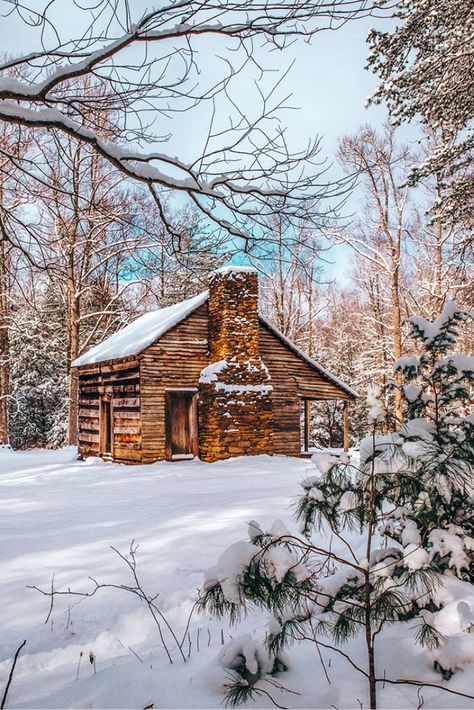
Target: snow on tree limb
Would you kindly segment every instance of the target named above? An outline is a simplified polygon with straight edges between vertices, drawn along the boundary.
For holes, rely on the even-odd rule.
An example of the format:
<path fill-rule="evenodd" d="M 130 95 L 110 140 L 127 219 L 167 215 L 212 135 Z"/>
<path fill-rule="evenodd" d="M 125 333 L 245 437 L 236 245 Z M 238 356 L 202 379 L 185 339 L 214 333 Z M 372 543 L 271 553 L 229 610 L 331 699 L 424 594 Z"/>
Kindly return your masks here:
<path fill-rule="evenodd" d="M 319 225 L 321 216 L 315 205 L 329 190 L 321 179 L 323 171 L 316 161 L 319 150 L 318 140 L 295 152 L 287 146 L 284 129 L 280 124 L 281 110 L 288 107 L 286 101 L 271 96 L 286 76 L 284 72 L 272 88 L 263 89 L 253 82 L 259 104 L 249 117 L 230 94 L 229 86 L 246 68 L 256 69 L 263 78 L 264 68 L 254 51 L 254 41 L 284 50 L 298 35 L 306 39 L 322 29 L 334 29 L 353 18 L 371 14 L 380 3 L 373 0 L 341 0 L 334 2 L 302 0 L 258 0 L 202 2 L 183 0 L 155 8 L 132 21 L 128 2 L 110 4 L 101 0 L 90 11 L 74 0 L 68 6 L 78 19 L 76 36 L 66 36 L 69 26 L 54 22 L 55 3 L 27 4 L 7 8 L 6 15 L 16 12 L 21 21 L 26 22 L 24 12 L 29 11 L 32 25 L 36 27 L 41 48 L 0 64 L 0 120 L 31 128 L 59 131 L 91 145 L 99 154 L 128 177 L 148 185 L 158 204 L 161 199 L 156 189 L 182 191 L 218 226 L 248 240 L 252 225 L 263 227 L 262 212 L 268 215 L 276 209 L 295 217 L 307 212 L 310 220 Z M 224 105 L 214 105 L 207 137 L 199 155 L 190 165 L 170 151 L 144 152 L 143 145 L 163 143 L 167 139 L 152 125 L 156 121 L 218 100 Z M 212 51 L 225 69 L 225 75 L 211 80 L 201 68 L 197 42 L 213 37 Z M 113 111 L 119 119 L 111 140 L 101 137 L 100 114 Z M 139 57 L 132 55 L 133 48 L 144 48 Z M 92 86 L 101 86 L 101 96 L 91 90 Z M 345 190 L 338 184 L 334 193 L 339 194 Z M 138 145 L 132 153 L 126 144 Z M 115 139 L 120 134 L 122 145 Z"/>
<path fill-rule="evenodd" d="M 427 176 L 435 176 L 442 187 L 443 198 L 436 206 L 436 212 L 452 216 L 471 225 L 472 214 L 472 160 L 474 148 L 473 122 L 474 110 L 474 86 L 473 82 L 474 56 L 472 49 L 472 39 L 474 31 L 474 8 L 471 0 L 406 0 L 400 4 L 397 14 L 397 25 L 389 32 L 371 29 L 368 38 L 370 49 L 368 64 L 380 77 L 380 85 L 369 99 L 369 103 L 387 102 L 390 111 L 396 122 L 409 121 L 418 117 L 437 139 L 424 160 L 413 166 L 409 179 L 413 185 Z"/>

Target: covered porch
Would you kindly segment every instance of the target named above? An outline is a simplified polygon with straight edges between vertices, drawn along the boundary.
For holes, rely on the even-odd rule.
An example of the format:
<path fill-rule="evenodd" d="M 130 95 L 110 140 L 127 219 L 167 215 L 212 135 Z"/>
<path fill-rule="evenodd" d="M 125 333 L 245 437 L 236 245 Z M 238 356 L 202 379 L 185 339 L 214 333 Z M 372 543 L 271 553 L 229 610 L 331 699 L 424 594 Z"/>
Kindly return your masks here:
<path fill-rule="evenodd" d="M 330 399 L 303 395 L 300 399 L 300 418 L 301 452 L 302 457 L 309 457 L 316 449 L 325 448 L 343 448 L 346 453 L 349 448 L 350 440 L 349 408 L 350 402 L 346 399 Z"/>

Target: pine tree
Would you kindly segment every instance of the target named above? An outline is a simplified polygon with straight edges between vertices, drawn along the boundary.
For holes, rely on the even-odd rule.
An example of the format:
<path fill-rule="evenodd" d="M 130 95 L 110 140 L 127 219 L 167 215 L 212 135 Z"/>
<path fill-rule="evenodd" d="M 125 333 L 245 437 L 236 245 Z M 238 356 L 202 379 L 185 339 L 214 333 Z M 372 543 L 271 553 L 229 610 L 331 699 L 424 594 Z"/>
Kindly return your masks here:
<path fill-rule="evenodd" d="M 443 573 L 448 571 L 465 577 L 474 540 L 467 535 L 472 524 L 473 436 L 473 415 L 466 412 L 469 385 L 473 382 L 472 358 L 450 353 L 465 315 L 453 304 L 448 304 L 439 318 L 432 323 L 419 318 L 412 318 L 414 336 L 423 343 L 424 353 L 398 362 L 396 367 L 406 380 L 400 386 L 404 396 L 406 417 L 399 429 L 388 434 L 377 433 L 392 419 L 386 412 L 380 387 L 371 387 L 367 398 L 368 416 L 373 433 L 360 442 L 360 462 L 357 466 L 345 455 L 323 452 L 312 456 L 318 472 L 303 482 L 303 493 L 296 507 L 302 534 L 294 535 L 279 521 L 266 533 L 254 520 L 249 525 L 249 542 L 238 543 L 224 552 L 214 569 L 210 570 L 200 599 L 200 607 L 234 622 L 253 605 L 270 612 L 271 620 L 262 650 L 255 641 L 235 642 L 221 660 L 233 678 L 226 686 L 226 700 L 233 705 L 258 696 L 284 666 L 280 651 L 294 641 L 310 641 L 341 654 L 367 679 L 370 708 L 377 708 L 377 691 L 380 683 L 390 683 L 392 679 L 378 676 L 376 650 L 380 632 L 388 625 L 409 620 L 416 628 L 416 641 L 431 653 L 435 668 L 447 679 L 456 668 L 443 666 L 441 650 L 445 642 L 436 622 L 436 613 L 442 606 Z M 367 664 L 359 667 L 338 646 L 358 634 L 365 640 Z M 340 541 L 340 548 L 325 547 L 324 537 L 328 531 Z M 366 551 L 362 558 L 354 552 L 362 547 Z M 413 685 L 424 683 L 415 679 L 405 679 Z"/>
<path fill-rule="evenodd" d="M 472 579 L 474 555 L 474 501 L 474 416 L 469 411 L 474 381 L 474 357 L 452 351 L 458 337 L 460 325 L 473 315 L 458 308 L 455 303 L 448 302 L 439 317 L 432 322 L 419 317 L 410 318 L 414 338 L 422 347 L 421 355 L 401 358 L 396 365 L 404 380 L 401 388 L 405 405 L 405 420 L 396 443 L 396 457 L 403 463 L 400 475 L 400 491 L 395 502 L 403 504 L 403 511 L 396 511 L 393 529 L 403 529 L 407 520 L 415 522 L 423 542 L 437 566 L 441 570 L 449 569 L 459 576 Z"/>
<path fill-rule="evenodd" d="M 21 449 L 35 447 L 57 447 L 64 446 L 67 440 L 68 380 L 63 312 L 53 292 L 48 291 L 38 306 L 25 306 L 16 315 L 14 325 L 11 330 L 11 392 L 10 403 L 11 443 L 14 448 Z"/>

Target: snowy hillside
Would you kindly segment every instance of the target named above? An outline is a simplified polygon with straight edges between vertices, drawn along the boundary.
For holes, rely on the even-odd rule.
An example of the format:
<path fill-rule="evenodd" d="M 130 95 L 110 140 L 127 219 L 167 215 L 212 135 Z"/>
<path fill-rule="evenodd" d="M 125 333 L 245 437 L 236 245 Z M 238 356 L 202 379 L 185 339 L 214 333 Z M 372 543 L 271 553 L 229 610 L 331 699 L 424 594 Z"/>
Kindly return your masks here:
<path fill-rule="evenodd" d="M 248 520 L 255 519 L 268 528 L 277 517 L 292 525 L 288 501 L 298 494 L 298 483 L 313 467 L 308 460 L 261 456 L 210 464 L 198 462 L 160 463 L 151 466 L 125 467 L 92 460 L 77 462 L 73 450 L 14 453 L 0 449 L 1 524 L 2 536 L 0 601 L 2 612 L 2 634 L 0 640 L 0 687 L 5 683 L 16 647 L 26 638 L 27 643 L 20 656 L 6 707 L 143 708 L 152 704 L 157 708 L 220 708 L 225 673 L 216 661 L 225 643 L 240 633 L 264 630 L 266 619 L 253 612 L 238 630 L 216 620 L 194 615 L 186 635 L 186 625 L 196 592 L 203 582 L 204 574 L 227 546 L 246 537 Z M 359 698 L 367 708 L 365 682 L 341 656 L 322 650 L 328 681 L 313 644 L 290 649 L 288 656 L 289 672 L 279 677 L 283 685 L 301 694 L 278 694 L 278 704 L 290 708 L 359 707 Z M 94 582 L 134 586 L 131 571 L 110 546 L 125 554 L 132 540 L 137 544 L 137 574 L 148 595 L 159 593 L 157 605 L 182 643 L 186 664 L 163 624 L 163 632 L 173 663 L 169 662 L 149 610 L 134 594 L 118 589 L 99 589 L 91 598 L 57 596 L 47 624 L 49 599 L 27 585 L 50 589 L 53 577 L 56 590 L 93 591 Z M 380 670 L 393 678 L 408 676 L 439 684 L 443 682 L 433 670 L 427 654 L 414 644 L 409 622 L 385 633 L 379 657 Z M 380 690 L 380 707 L 416 708 L 423 699 L 423 708 L 471 708 L 472 701 L 431 688 L 388 686 Z M 443 621 L 445 634 L 456 633 L 458 599 L 465 598 L 474 609 L 474 596 L 467 597 L 469 586 L 455 579 L 448 581 Z M 445 684 L 447 688 L 472 693 L 472 664 Z M 362 645 L 356 639 L 344 648 L 363 664 Z M 474 656 L 474 651 L 464 647 L 462 665 Z M 272 707 L 270 700 L 262 697 L 260 707 Z"/>

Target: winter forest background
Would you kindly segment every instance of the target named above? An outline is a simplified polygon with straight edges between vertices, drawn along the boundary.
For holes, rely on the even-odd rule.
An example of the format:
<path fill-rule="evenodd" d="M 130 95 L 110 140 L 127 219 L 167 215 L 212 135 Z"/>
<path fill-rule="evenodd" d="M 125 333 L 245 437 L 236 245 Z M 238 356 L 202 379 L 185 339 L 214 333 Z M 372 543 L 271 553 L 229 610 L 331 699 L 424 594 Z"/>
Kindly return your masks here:
<path fill-rule="evenodd" d="M 371 381 L 384 385 L 397 358 L 412 351 L 405 320 L 414 314 L 434 319 L 448 297 L 462 306 L 472 306 L 472 207 L 471 129 L 472 85 L 459 85 L 470 56 L 461 53 L 444 68 L 443 43 L 453 38 L 470 39 L 461 3 L 410 3 L 400 6 L 409 18 L 395 31 L 396 4 L 384 3 L 369 21 L 378 26 L 367 39 L 368 69 L 382 81 L 370 100 L 388 105 L 392 118 L 370 124 L 371 108 L 366 123 L 339 136 L 335 154 L 323 149 L 317 123 L 304 126 L 311 142 L 305 147 L 288 143 L 281 118 L 291 87 L 285 83 L 285 62 L 298 64 L 298 45 L 285 48 L 293 31 L 302 42 L 330 21 L 342 29 L 313 35 L 327 44 L 351 22 L 368 22 L 372 3 L 337 3 L 329 21 L 317 3 L 288 3 L 286 20 L 259 17 L 253 29 L 217 31 L 211 48 L 218 53 L 227 45 L 235 52 L 234 64 L 220 64 L 212 74 L 206 54 L 201 72 L 192 52 L 202 57 L 201 38 L 182 26 L 181 37 L 149 42 L 153 50 L 146 61 L 131 39 L 125 63 L 121 54 L 75 68 L 74 56 L 82 57 L 131 25 L 131 10 L 125 2 L 120 11 L 105 3 L 94 24 L 97 40 L 86 33 L 94 10 L 75 10 L 82 36 L 61 74 L 55 77 L 61 56 L 50 52 L 59 35 L 66 48 L 70 30 L 59 8 L 21 10 L 20 4 L 5 2 L 2 24 L 5 30 L 23 27 L 26 42 L 39 31 L 45 51 L 21 61 L 5 54 L 1 81 L 0 266 L 0 438 L 15 448 L 56 447 L 75 442 L 75 383 L 70 379 L 69 364 L 77 356 L 143 312 L 187 298 L 205 288 L 208 273 L 223 263 L 250 263 L 259 268 L 265 312 L 287 336 L 362 393 Z M 127 145 L 137 151 L 181 140 L 194 119 L 203 138 L 192 168 L 183 167 L 180 156 L 169 161 L 156 160 L 157 179 L 136 161 L 117 160 L 116 145 Z M 199 3 L 171 4 L 168 13 L 143 21 L 143 33 L 159 33 L 182 7 L 201 24 L 221 12 L 224 24 L 250 11 L 252 3 L 217 3 L 208 19 Z M 323 404 L 314 444 L 340 444 L 340 423 L 336 405 Z M 235 102 L 246 79 L 254 83 L 256 105 L 244 115 Z M 279 48 L 280 77 L 265 73 L 268 50 L 270 43 Z M 353 441 L 364 432 L 364 403 L 358 403 L 351 417 Z M 409 63 L 404 52 L 414 41 L 421 61 Z M 106 149 L 80 139 L 91 130 Z M 206 195 L 206 183 L 214 179 L 216 195 Z M 396 124 L 413 118 L 410 133 Z M 268 194 L 252 192 L 256 185 L 268 187 Z M 170 173 L 159 179 L 164 164 Z M 291 125 L 295 110 L 284 119 Z M 435 32 L 440 46 L 429 39 Z"/>
<path fill-rule="evenodd" d="M 260 703 L 265 707 L 471 707 L 474 651 L 473 520 L 474 422 L 472 413 L 473 363 L 474 95 L 473 0 L 175 0 L 150 4 L 120 0 L 0 0 L 0 325 L 0 485 L 6 492 L 0 511 L 5 518 L 1 588 L 7 613 L 1 643 L 0 675 L 16 680 L 9 698 L 16 706 L 67 707 L 185 707 L 190 693 L 195 707 Z M 243 457 L 213 464 L 195 461 L 128 468 L 93 458 L 79 462 L 74 448 L 77 436 L 77 384 L 69 369 L 72 360 L 146 311 L 173 304 L 205 290 L 210 272 L 228 263 L 257 267 L 263 312 L 289 338 L 362 395 L 350 408 L 351 452 L 341 452 L 341 414 L 336 403 L 314 403 L 312 462 L 284 457 Z M 293 500 L 293 522 L 268 522 L 268 517 Z M 244 517 L 248 538 L 235 542 Z M 296 504 L 293 487 L 305 476 Z M 235 635 L 233 623 L 242 622 L 245 634 Z M 14 669 L 21 651 L 24 668 Z M 285 652 L 294 644 L 294 663 Z"/>

